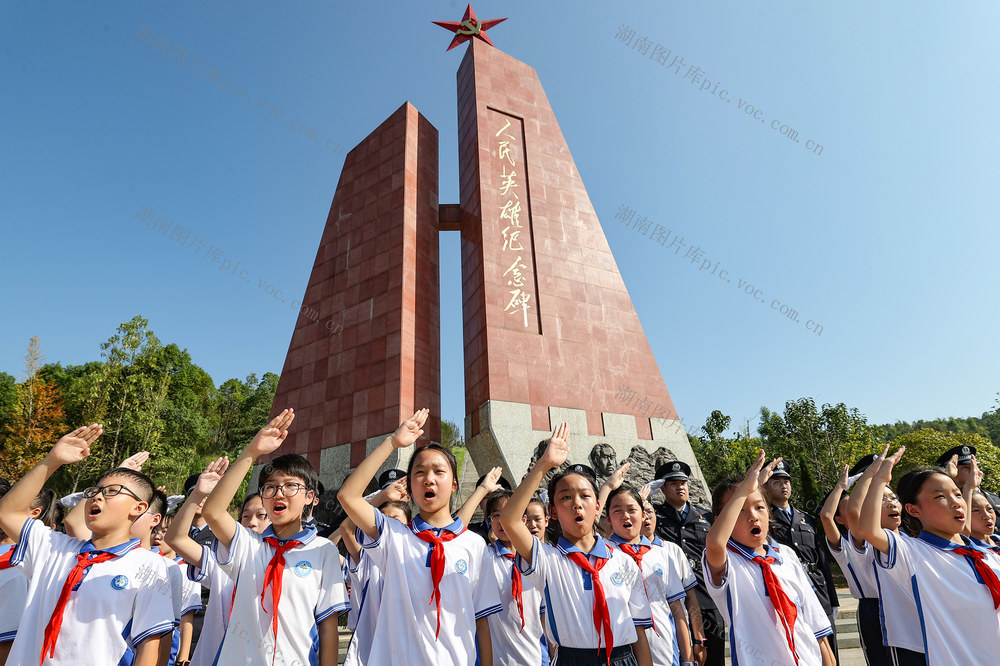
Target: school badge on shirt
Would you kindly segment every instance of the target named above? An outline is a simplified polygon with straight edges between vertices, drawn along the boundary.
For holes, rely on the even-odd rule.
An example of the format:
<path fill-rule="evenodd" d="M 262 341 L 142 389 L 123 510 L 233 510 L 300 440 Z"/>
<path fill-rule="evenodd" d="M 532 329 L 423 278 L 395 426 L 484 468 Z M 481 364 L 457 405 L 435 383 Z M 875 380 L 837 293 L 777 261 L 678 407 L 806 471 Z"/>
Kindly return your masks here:
<path fill-rule="evenodd" d="M 308 577 L 313 569 L 311 562 L 307 561 L 301 561 L 295 565 L 294 570 L 295 574 L 300 577 Z"/>
<path fill-rule="evenodd" d="M 459 559 L 456 563 L 456 569 L 459 573 L 464 575 L 468 569 L 468 563 L 463 559 Z"/>
<path fill-rule="evenodd" d="M 128 586 L 128 578 L 123 575 L 117 575 L 112 579 L 111 584 L 112 588 L 116 590 L 121 590 Z"/>

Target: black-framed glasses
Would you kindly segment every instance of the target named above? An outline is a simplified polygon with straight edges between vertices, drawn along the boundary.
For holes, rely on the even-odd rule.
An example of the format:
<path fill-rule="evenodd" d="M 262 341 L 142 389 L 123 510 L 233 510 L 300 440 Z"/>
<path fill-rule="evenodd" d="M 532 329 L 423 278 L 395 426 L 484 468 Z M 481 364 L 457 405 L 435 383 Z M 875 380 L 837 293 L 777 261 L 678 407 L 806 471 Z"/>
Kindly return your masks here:
<path fill-rule="evenodd" d="M 283 496 L 291 497 L 296 495 L 303 490 L 308 489 L 305 485 L 298 483 L 291 482 L 280 485 L 267 485 L 260 487 L 260 497 L 267 499 L 275 497 L 280 487 Z"/>
<path fill-rule="evenodd" d="M 108 498 L 116 496 L 122 492 L 126 492 L 138 501 L 146 501 L 128 488 L 121 484 L 112 484 L 105 486 L 98 486 L 86 488 L 83 492 L 83 497 L 87 499 L 93 498 L 99 493 Z"/>

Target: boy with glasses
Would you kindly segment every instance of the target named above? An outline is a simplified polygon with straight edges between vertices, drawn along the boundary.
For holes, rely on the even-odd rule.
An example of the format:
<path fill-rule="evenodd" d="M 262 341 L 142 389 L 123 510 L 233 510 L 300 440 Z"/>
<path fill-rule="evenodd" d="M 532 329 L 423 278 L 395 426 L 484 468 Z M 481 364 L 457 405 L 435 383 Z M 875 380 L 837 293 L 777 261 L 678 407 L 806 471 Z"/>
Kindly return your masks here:
<path fill-rule="evenodd" d="M 304 457 L 289 454 L 277 457 L 262 467 L 258 489 L 271 525 L 260 535 L 238 524 L 228 512 L 229 505 L 258 458 L 276 450 L 282 444 L 295 415 L 289 408 L 271 420 L 228 468 L 204 503 L 203 514 L 216 537 L 214 556 L 222 570 L 237 584 L 233 609 L 220 651 L 226 664 L 312 664 L 336 666 L 339 646 L 338 614 L 349 609 L 338 549 L 328 539 L 318 538 L 316 527 L 304 523 L 303 511 L 313 503 L 318 482 L 316 471 Z"/>
<path fill-rule="evenodd" d="M 10 563 L 23 569 L 29 580 L 27 603 L 8 663 L 30 665 L 38 663 L 76 666 L 82 659 L 93 664 L 117 664 L 131 648 L 135 666 L 154 666 L 169 648 L 175 617 L 171 596 L 149 582 L 167 580 L 164 559 L 140 547 L 140 539 L 129 537 L 133 524 L 148 511 L 155 488 L 147 476 L 134 470 L 118 468 L 105 473 L 94 487 L 84 490 L 86 526 L 93 535 L 86 542 L 54 531 L 28 516 L 29 506 L 46 481 L 59 467 L 81 461 L 89 455 L 91 445 L 102 434 L 100 424 L 79 428 L 61 438 L 46 457 L 20 480 L 0 501 L 0 531 L 19 535 Z"/>

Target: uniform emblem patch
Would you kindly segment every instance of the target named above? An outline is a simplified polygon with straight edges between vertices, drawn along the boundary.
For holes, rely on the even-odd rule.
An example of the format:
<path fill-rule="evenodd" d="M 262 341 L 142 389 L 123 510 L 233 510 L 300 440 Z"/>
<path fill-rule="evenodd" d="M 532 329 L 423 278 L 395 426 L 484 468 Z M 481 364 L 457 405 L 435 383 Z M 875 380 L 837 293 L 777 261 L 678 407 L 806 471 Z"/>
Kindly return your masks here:
<path fill-rule="evenodd" d="M 313 568 L 310 561 L 301 561 L 294 566 L 294 571 L 296 575 L 303 578 L 309 576 Z"/>
<path fill-rule="evenodd" d="M 662 577 L 663 575 L 663 566 L 658 563 L 653 565 L 653 569 L 655 574 Z"/>
<path fill-rule="evenodd" d="M 619 571 L 613 574 L 611 578 L 612 583 L 617 586 L 621 586 L 624 582 L 624 575 Z"/>
<path fill-rule="evenodd" d="M 456 563 L 456 570 L 461 574 L 465 574 L 468 569 L 468 565 L 465 559 L 459 559 Z"/>
<path fill-rule="evenodd" d="M 128 586 L 128 578 L 123 575 L 117 575 L 112 579 L 111 584 L 112 588 L 116 590 L 121 590 Z"/>

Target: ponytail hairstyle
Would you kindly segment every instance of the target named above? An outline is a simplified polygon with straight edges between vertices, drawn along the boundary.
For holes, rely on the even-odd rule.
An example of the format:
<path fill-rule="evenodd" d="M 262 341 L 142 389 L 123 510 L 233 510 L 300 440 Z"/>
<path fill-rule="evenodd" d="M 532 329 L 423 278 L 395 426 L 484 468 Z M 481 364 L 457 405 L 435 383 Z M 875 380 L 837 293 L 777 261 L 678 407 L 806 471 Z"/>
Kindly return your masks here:
<path fill-rule="evenodd" d="M 63 516 L 63 508 L 55 491 L 47 488 L 43 488 L 34 499 L 30 506 L 30 510 L 42 509 L 37 519 L 47 526 L 53 529 L 62 522 Z"/>

